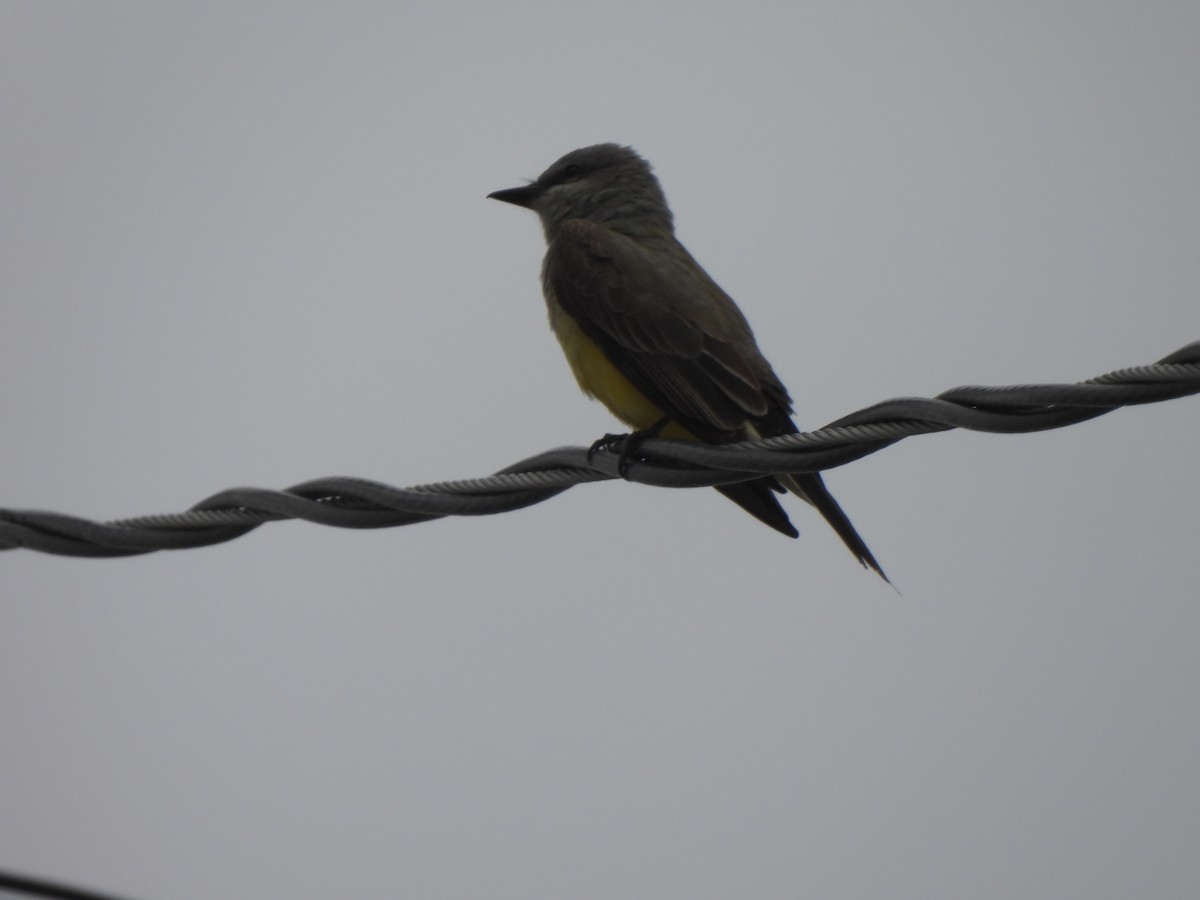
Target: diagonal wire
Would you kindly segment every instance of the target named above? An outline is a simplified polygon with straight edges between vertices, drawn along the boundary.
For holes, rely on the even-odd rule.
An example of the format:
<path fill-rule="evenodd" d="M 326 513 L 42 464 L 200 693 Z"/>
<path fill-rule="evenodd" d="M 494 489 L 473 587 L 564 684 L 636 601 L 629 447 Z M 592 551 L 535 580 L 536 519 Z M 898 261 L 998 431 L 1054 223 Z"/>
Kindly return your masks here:
<path fill-rule="evenodd" d="M 386 528 L 455 515 L 489 515 L 523 508 L 545 500 L 579 484 L 619 478 L 620 443 L 593 455 L 582 447 L 560 447 L 512 464 L 493 476 L 400 488 L 359 478 L 333 477 L 315 479 L 280 491 L 249 487 L 228 489 L 205 499 L 185 512 L 100 522 L 52 512 L 0 508 L 0 550 L 25 548 L 53 554 L 84 557 L 112 557 L 211 545 L 235 539 L 267 522 L 293 518 L 341 528 Z M 931 398 L 897 398 L 849 414 L 816 431 L 719 446 L 658 438 L 642 439 L 622 476 L 630 481 L 663 487 L 693 487 L 735 483 L 768 474 L 815 472 L 847 464 L 909 437 L 959 428 L 990 433 L 1036 432 L 1083 422 L 1125 406 L 1163 401 L 1200 393 L 1200 344 L 1197 340 L 1151 365 L 1118 370 L 1077 384 L 1036 384 L 999 387 L 961 386 Z"/>
<path fill-rule="evenodd" d="M 0 871 L 0 890 L 55 900 L 122 900 L 116 896 L 34 877 Z"/>

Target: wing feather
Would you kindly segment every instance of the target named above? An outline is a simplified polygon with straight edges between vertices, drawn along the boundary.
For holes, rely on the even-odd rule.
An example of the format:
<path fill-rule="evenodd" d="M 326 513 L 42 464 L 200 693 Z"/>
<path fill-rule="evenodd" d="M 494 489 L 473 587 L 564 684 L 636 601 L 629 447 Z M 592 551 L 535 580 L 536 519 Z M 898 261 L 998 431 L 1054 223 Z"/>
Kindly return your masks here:
<path fill-rule="evenodd" d="M 576 219 L 563 224 L 548 251 L 543 275 L 548 291 L 608 359 L 641 391 L 672 418 L 707 441 L 740 440 L 747 421 L 755 423 L 761 433 L 795 430 L 788 419 L 791 399 L 756 345 L 748 325 L 734 303 L 671 235 L 632 238 L 599 224 Z"/>

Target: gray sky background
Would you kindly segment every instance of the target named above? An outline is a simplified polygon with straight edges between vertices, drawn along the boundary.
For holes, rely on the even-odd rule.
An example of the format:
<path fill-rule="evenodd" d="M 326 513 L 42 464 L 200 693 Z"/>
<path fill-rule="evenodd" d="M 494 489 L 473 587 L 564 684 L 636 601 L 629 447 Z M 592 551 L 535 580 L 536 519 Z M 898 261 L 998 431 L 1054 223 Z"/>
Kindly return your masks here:
<path fill-rule="evenodd" d="M 484 199 L 585 143 L 630 142 L 657 166 L 686 245 L 741 304 L 809 428 L 890 396 L 932 394 L 956 385 L 1072 381 L 1156 359 L 1200 336 L 1200 6 L 1194 3 L 652 3 L 364 4 L 39 4 L 0 4 L 1 504 L 110 518 L 179 510 L 227 486 L 279 487 L 335 473 L 404 484 L 482 475 L 551 446 L 589 443 L 616 423 L 579 394 L 547 326 L 537 279 L 543 240 L 533 214 Z M 1200 884 L 1200 613 L 1196 519 L 1200 402 L 1185 398 L 1039 436 L 950 434 L 914 439 L 829 475 L 829 483 L 905 596 L 860 569 L 814 513 L 791 502 L 801 541 L 782 539 L 710 491 L 669 492 L 623 484 L 588 485 L 525 512 L 368 533 L 283 522 L 219 547 L 107 562 L 8 552 L 0 566 L 0 865 L 157 900 L 361 897 L 480 898 L 1181 898 Z"/>

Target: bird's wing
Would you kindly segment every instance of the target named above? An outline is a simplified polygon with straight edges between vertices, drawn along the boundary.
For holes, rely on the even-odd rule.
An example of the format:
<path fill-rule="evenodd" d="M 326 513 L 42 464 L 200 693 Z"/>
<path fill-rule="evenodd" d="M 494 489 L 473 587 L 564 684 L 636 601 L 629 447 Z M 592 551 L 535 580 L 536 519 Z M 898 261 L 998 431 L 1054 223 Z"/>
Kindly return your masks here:
<path fill-rule="evenodd" d="M 632 238 L 595 223 L 574 219 L 562 225 L 547 253 L 544 280 L 558 303 L 624 376 L 669 416 L 705 440 L 716 442 L 740 439 L 745 422 L 756 422 L 764 435 L 794 430 L 788 418 L 791 404 L 786 391 L 758 349 L 746 321 L 732 301 L 672 236 Z"/>

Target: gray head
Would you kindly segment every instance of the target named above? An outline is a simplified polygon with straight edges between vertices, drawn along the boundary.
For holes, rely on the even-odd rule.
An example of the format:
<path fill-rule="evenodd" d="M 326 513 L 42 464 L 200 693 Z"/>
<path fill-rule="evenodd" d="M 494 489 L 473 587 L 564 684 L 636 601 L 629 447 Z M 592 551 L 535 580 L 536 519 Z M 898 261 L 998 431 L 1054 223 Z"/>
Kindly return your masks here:
<path fill-rule="evenodd" d="M 493 192 L 489 197 L 534 210 L 540 217 L 548 240 L 552 239 L 563 222 L 576 218 L 609 224 L 620 230 L 672 232 L 672 217 L 661 188 L 649 164 L 631 148 L 612 143 L 605 143 L 574 150 L 559 159 L 533 182 L 525 186 Z"/>

